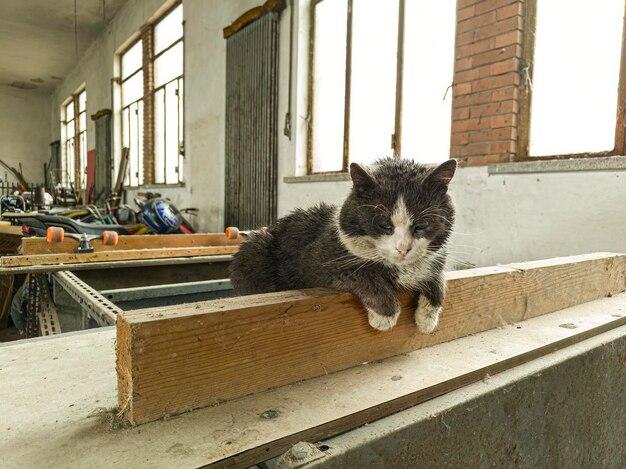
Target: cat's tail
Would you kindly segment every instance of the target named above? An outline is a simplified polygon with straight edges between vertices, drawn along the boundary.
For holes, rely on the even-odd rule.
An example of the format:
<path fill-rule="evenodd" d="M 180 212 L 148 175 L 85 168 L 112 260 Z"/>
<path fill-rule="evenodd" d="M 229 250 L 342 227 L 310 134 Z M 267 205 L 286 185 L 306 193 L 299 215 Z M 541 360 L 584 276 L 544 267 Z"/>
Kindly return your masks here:
<path fill-rule="evenodd" d="M 274 279 L 275 275 L 273 268 L 274 263 L 271 255 L 272 235 L 265 231 L 259 231 L 250 233 L 247 240 L 241 243 L 238 253 L 236 253 L 230 266 L 230 277 L 233 288 L 236 295 L 245 295 L 277 291 Z"/>

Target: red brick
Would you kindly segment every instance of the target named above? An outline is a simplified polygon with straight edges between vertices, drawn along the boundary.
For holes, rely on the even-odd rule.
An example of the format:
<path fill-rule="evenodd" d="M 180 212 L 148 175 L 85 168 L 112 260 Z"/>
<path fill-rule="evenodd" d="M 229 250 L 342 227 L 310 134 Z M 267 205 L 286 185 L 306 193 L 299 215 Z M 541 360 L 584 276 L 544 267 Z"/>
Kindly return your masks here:
<path fill-rule="evenodd" d="M 498 36 L 496 36 L 495 41 L 495 47 L 502 47 L 507 46 L 513 44 L 522 44 L 522 32 L 517 30 Z"/>
<path fill-rule="evenodd" d="M 463 108 L 455 109 L 452 112 L 452 121 L 457 120 L 468 119 L 470 115 L 470 109 L 467 107 Z"/>
<path fill-rule="evenodd" d="M 458 9 L 462 9 L 469 6 L 473 5 L 479 2 L 481 0 L 458 0 L 457 7 Z"/>
<path fill-rule="evenodd" d="M 509 127 L 498 129 L 485 130 L 478 132 L 474 132 L 470 134 L 470 143 L 493 142 L 503 140 L 515 140 L 517 137 L 517 130 L 513 128 Z M 488 122 L 490 120 L 484 119 Z"/>
<path fill-rule="evenodd" d="M 507 114 L 514 114 L 518 112 L 519 108 L 518 102 L 512 99 L 507 101 L 495 102 L 489 104 L 477 105 L 471 107 L 470 114 L 471 118 L 477 118 L 481 116 L 489 116 Z"/>
<path fill-rule="evenodd" d="M 455 133 L 478 130 L 485 130 L 490 129 L 491 124 L 489 118 L 481 119 L 483 118 L 476 118 L 464 120 L 454 121 L 452 125 L 452 132 Z"/>
<path fill-rule="evenodd" d="M 465 157 L 457 159 L 458 164 L 461 166 L 482 166 L 486 165 L 491 164 L 501 163 L 514 161 L 514 155 L 508 154 L 504 155 L 500 154 L 484 154 L 486 155 L 481 155 Z"/>
<path fill-rule="evenodd" d="M 521 17 L 513 17 L 499 22 L 497 22 L 471 32 L 475 33 L 476 40 L 481 40 L 486 38 L 495 36 L 516 30 L 522 30 L 523 26 L 523 21 Z"/>
<path fill-rule="evenodd" d="M 515 86 L 498 90 L 482 92 L 483 93 L 475 93 L 455 98 L 453 102 L 454 108 L 458 108 L 483 104 L 495 103 L 502 101 L 513 99 L 518 99 L 519 91 Z"/>
<path fill-rule="evenodd" d="M 489 65 L 489 71 L 492 76 L 503 74 L 509 72 L 519 72 L 520 68 L 520 58 L 514 57 L 509 59 Z"/>
<path fill-rule="evenodd" d="M 463 21 L 457 23 L 457 33 L 461 33 L 473 30 L 479 28 L 483 27 L 496 21 L 496 15 L 495 11 L 491 11 L 482 15 L 475 16 L 467 20 Z"/>
<path fill-rule="evenodd" d="M 473 60 L 472 65 L 478 67 L 484 65 L 502 61 L 509 58 L 514 57 L 522 57 L 522 50 L 520 45 L 512 45 L 501 48 L 492 50 L 472 57 Z"/>
<path fill-rule="evenodd" d="M 517 142 L 513 140 L 508 141 L 496 142 L 491 143 L 491 151 L 494 153 L 516 153 L 517 149 Z"/>
<path fill-rule="evenodd" d="M 499 8 L 496 12 L 496 17 L 498 21 L 500 21 L 511 17 L 518 16 L 523 16 L 523 3 L 519 1 L 511 5 L 506 6 Z"/>
<path fill-rule="evenodd" d="M 461 145 L 468 144 L 469 142 L 469 134 L 467 133 L 454 133 L 456 134 L 452 134 L 451 140 L 451 144 L 454 145 Z"/>
<path fill-rule="evenodd" d="M 460 58 L 472 56 L 483 53 L 487 51 L 493 50 L 495 47 L 495 38 L 488 38 L 488 39 L 463 46 L 456 47 L 456 58 Z"/>
<path fill-rule="evenodd" d="M 483 155 L 489 153 L 490 149 L 490 143 L 477 143 L 479 144 L 459 145 L 451 145 L 451 156 L 464 156 Z"/>
<path fill-rule="evenodd" d="M 474 43 L 477 39 L 476 38 L 476 32 L 474 31 L 468 31 L 470 32 L 463 33 L 457 36 L 456 39 L 456 47 L 457 47 Z"/>
<path fill-rule="evenodd" d="M 463 21 L 470 18 L 474 16 L 475 7 L 471 6 L 457 10 L 457 22 Z"/>
<path fill-rule="evenodd" d="M 504 6 L 519 2 L 519 0 L 485 0 L 475 5 L 475 14 L 478 15 L 482 14 L 488 11 L 495 10 Z"/>
<path fill-rule="evenodd" d="M 491 119 L 491 129 L 495 129 L 503 127 L 515 127 L 517 124 L 517 114 L 510 113 L 512 114 L 494 116 Z"/>
<path fill-rule="evenodd" d="M 453 93 L 455 97 L 469 94 L 472 90 L 472 85 L 467 83 L 457 83 L 459 84 L 454 84 L 453 89 Z"/>
<path fill-rule="evenodd" d="M 519 96 L 519 92 L 518 88 L 504 88 L 506 89 L 497 90 L 493 91 L 492 97 L 494 102 L 502 101 L 512 99 L 517 99 Z"/>
<path fill-rule="evenodd" d="M 464 70 L 466 71 L 460 71 L 454 74 L 454 83 L 465 83 L 473 81 L 480 78 L 480 69 L 473 68 L 475 69 Z"/>
<path fill-rule="evenodd" d="M 466 70 L 472 68 L 473 64 L 473 61 L 471 57 L 469 58 L 465 58 L 456 60 L 455 65 L 455 70 L 458 71 Z"/>
<path fill-rule="evenodd" d="M 472 82 L 471 86 L 472 92 L 479 92 L 494 89 L 500 88 L 513 85 L 519 85 L 521 81 L 519 73 L 515 72 L 512 72 L 501 75 L 480 79 L 474 82 Z"/>

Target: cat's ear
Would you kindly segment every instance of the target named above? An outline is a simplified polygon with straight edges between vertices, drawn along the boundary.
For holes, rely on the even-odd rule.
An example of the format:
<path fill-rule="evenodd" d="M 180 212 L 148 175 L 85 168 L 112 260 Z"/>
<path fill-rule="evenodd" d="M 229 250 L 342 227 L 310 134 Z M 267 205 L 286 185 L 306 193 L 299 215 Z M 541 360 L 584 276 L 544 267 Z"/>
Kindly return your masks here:
<path fill-rule="evenodd" d="M 361 196 L 365 196 L 371 193 L 377 186 L 376 181 L 370 176 L 366 170 L 356 163 L 350 163 L 350 175 L 353 182 L 354 188 L 356 193 Z"/>
<path fill-rule="evenodd" d="M 430 172 L 426 179 L 427 180 L 438 184 L 443 185 L 447 188 L 449 184 L 455 173 L 457 167 L 457 163 L 455 159 L 450 159 L 440 165 Z"/>

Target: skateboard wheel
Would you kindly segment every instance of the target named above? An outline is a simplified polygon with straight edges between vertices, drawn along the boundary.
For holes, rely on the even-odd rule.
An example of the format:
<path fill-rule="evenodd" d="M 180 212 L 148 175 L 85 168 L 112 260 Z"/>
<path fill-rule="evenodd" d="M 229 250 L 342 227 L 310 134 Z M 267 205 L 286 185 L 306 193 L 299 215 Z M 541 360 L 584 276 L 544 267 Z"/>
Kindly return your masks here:
<path fill-rule="evenodd" d="M 117 245 L 119 240 L 119 236 L 117 232 L 113 231 L 104 231 L 102 234 L 102 241 L 103 245 L 112 246 L 113 246 Z"/>
<path fill-rule="evenodd" d="M 229 239 L 234 239 L 238 238 L 239 234 L 239 232 L 238 228 L 234 227 L 227 227 L 225 231 L 226 237 Z"/>
<path fill-rule="evenodd" d="M 64 229 L 60 227 L 48 227 L 47 231 L 46 232 L 46 239 L 49 243 L 53 243 L 62 242 L 64 239 Z"/>

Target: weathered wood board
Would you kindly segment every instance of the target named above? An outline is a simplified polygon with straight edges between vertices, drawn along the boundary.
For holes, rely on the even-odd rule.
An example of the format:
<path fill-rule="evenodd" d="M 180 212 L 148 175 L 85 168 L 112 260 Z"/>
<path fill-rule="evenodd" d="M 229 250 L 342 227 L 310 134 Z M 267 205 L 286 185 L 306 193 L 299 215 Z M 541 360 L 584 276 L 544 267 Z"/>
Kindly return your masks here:
<path fill-rule="evenodd" d="M 199 233 L 194 234 L 148 235 L 121 235 L 117 245 L 113 246 L 103 245 L 100 239 L 90 241 L 96 252 L 107 251 L 118 251 L 144 249 L 187 248 L 198 247 L 223 246 L 239 246 L 241 238 L 230 240 L 224 234 L 216 233 Z M 73 253 L 77 244 L 76 240 L 68 238 L 59 243 L 50 243 L 44 238 L 31 237 L 22 239 L 22 251 L 24 255 L 48 254 Z"/>
<path fill-rule="evenodd" d="M 238 246 L 210 246 L 206 247 L 147 249 L 113 250 L 89 253 L 73 253 L 41 254 L 18 256 L 7 256 L 0 258 L 0 268 L 7 267 L 17 267 L 83 263 L 102 262 L 111 262 L 144 259 L 152 259 L 186 257 L 204 256 L 226 254 L 235 254 L 238 250 Z"/>
<path fill-rule="evenodd" d="M 370 327 L 361 306 L 353 295 L 318 289 L 249 296 L 171 307 L 166 310 L 153 309 L 128 312 L 119 315 L 117 323 L 117 364 L 119 403 L 131 422 L 138 424 L 314 377 L 509 324 L 621 292 L 626 290 L 626 255 L 605 253 L 592 254 L 503 266 L 452 272 L 448 274 L 448 292 L 438 331 L 431 335 L 418 334 L 413 321 L 414 299 L 405 295 L 402 299 L 403 310 L 396 327 L 391 332 L 379 332 Z"/>

